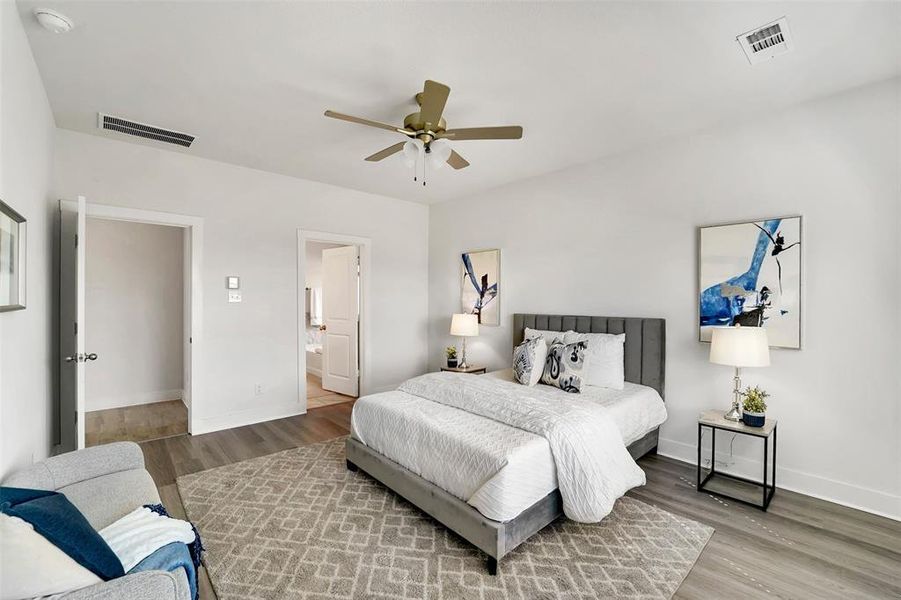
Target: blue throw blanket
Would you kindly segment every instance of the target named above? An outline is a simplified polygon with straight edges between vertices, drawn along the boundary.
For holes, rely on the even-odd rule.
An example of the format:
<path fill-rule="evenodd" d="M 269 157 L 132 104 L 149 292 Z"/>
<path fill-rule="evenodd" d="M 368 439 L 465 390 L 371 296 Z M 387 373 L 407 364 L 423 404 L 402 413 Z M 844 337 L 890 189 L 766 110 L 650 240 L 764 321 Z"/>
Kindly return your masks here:
<path fill-rule="evenodd" d="M 179 542 L 175 542 L 164 546 L 152 553 L 130 570 L 128 574 L 144 571 L 160 570 L 174 572 L 181 568 L 185 570 L 193 600 L 197 600 L 197 571 L 187 545 Z"/>
<path fill-rule="evenodd" d="M 195 537 L 194 541 L 188 545 L 188 549 L 195 568 L 199 569 L 202 559 L 202 555 L 205 550 L 199 532 L 196 527 L 192 522 L 188 522 L 191 526 Z M 160 515 L 171 518 L 168 512 L 162 504 L 149 504 L 144 507 Z"/>

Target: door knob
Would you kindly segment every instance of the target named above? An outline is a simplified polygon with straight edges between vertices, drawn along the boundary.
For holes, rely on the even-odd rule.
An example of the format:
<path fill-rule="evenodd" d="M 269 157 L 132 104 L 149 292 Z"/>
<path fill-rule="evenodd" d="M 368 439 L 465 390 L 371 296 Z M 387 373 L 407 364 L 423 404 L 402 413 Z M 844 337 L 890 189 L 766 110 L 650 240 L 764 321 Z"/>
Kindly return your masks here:
<path fill-rule="evenodd" d="M 98 356 L 96 353 L 91 353 L 89 354 L 77 354 L 72 356 L 68 356 L 64 359 L 66 363 L 75 362 L 84 362 L 97 360 Z"/>

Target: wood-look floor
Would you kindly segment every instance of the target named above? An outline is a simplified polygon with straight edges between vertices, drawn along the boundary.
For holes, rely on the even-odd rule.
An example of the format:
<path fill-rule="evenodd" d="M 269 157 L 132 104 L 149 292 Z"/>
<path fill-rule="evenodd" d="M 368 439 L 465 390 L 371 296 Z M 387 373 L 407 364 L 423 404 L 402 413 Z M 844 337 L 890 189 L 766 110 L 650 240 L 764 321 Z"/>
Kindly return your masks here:
<path fill-rule="evenodd" d="M 187 408 L 181 400 L 161 402 L 87 412 L 85 416 L 85 442 L 87 447 L 119 441 L 132 441 L 139 442 L 185 434 L 188 430 L 188 419 Z"/>
<path fill-rule="evenodd" d="M 307 408 L 310 409 L 323 407 L 354 400 L 355 398 L 326 390 L 322 388 L 322 381 L 320 377 L 309 373 L 306 374 L 307 391 Z"/>
<path fill-rule="evenodd" d="M 677 592 L 677 599 L 832 598 L 901 598 L 901 523 L 779 489 L 767 513 L 694 490 L 695 470 L 691 465 L 659 456 L 647 456 L 639 462 L 647 475 L 647 485 L 628 494 L 676 514 L 708 524 L 717 530 L 698 561 Z M 142 443 L 147 465 L 160 490 L 162 499 L 173 515 L 183 515 L 183 507 L 174 482 L 178 476 L 348 434 L 352 401 L 317 409 L 304 415 L 198 436 L 182 436 Z M 201 579 L 201 599 L 216 598 L 204 573 Z"/>

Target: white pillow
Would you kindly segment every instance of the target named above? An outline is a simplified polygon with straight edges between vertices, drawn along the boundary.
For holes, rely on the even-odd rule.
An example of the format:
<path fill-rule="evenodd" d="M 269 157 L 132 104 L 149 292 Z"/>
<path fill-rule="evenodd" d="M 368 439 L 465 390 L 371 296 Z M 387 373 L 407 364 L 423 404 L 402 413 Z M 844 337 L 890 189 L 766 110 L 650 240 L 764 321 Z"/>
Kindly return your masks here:
<path fill-rule="evenodd" d="M 538 336 L 526 340 L 515 348 L 513 354 L 513 370 L 514 378 L 518 383 L 529 386 L 537 385 L 542 376 L 547 355 L 547 345 L 542 337 Z"/>
<path fill-rule="evenodd" d="M 583 333 L 570 331 L 565 334 L 565 343 L 570 344 L 577 341 L 588 341 L 587 377 L 585 383 L 589 385 L 621 390 L 624 388 L 624 348 L 625 334 Z"/>
<path fill-rule="evenodd" d="M 575 333 L 571 331 L 567 332 L 544 330 L 537 330 L 526 327 L 524 330 L 523 340 L 526 341 L 538 337 L 543 338 L 548 348 L 556 341 L 563 343 L 566 333 Z"/>
<path fill-rule="evenodd" d="M 100 578 L 77 562 L 33 529 L 32 525 L 19 518 L 0 513 L 0 600 L 14 600 L 65 593 L 103 582 Z"/>

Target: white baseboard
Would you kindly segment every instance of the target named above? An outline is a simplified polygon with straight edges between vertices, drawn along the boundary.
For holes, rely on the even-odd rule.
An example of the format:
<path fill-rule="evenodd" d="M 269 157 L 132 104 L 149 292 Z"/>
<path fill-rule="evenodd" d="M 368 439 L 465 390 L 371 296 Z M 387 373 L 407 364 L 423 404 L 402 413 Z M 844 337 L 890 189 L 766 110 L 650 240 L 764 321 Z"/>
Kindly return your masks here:
<path fill-rule="evenodd" d="M 306 369 L 307 373 L 308 373 L 321 378 L 322 374 L 322 373 L 321 369 L 314 367 L 312 367 L 308 365 Z"/>
<path fill-rule="evenodd" d="M 87 412 L 147 404 L 168 401 L 184 399 L 184 389 L 172 389 L 138 393 L 126 395 L 120 395 L 104 397 L 87 397 L 85 403 Z"/>
<path fill-rule="evenodd" d="M 265 409 L 254 408 L 208 417 L 197 417 L 193 419 L 191 434 L 198 435 L 228 429 L 299 415 L 306 413 L 306 408 L 295 403 L 288 406 L 276 406 Z"/>
<path fill-rule="evenodd" d="M 823 477 L 777 465 L 777 487 L 817 498 L 891 519 L 901 521 L 901 496 L 896 495 Z M 749 459 L 742 456 L 733 456 L 717 451 L 717 469 L 723 472 L 759 480 L 762 480 L 763 466 L 761 461 Z M 697 464 L 697 449 L 695 445 L 668 439 L 660 438 L 658 446 L 658 454 L 695 465 Z M 731 460 L 735 462 L 731 467 L 724 467 L 719 464 Z M 709 457 L 709 445 L 705 442 L 704 456 Z"/>

